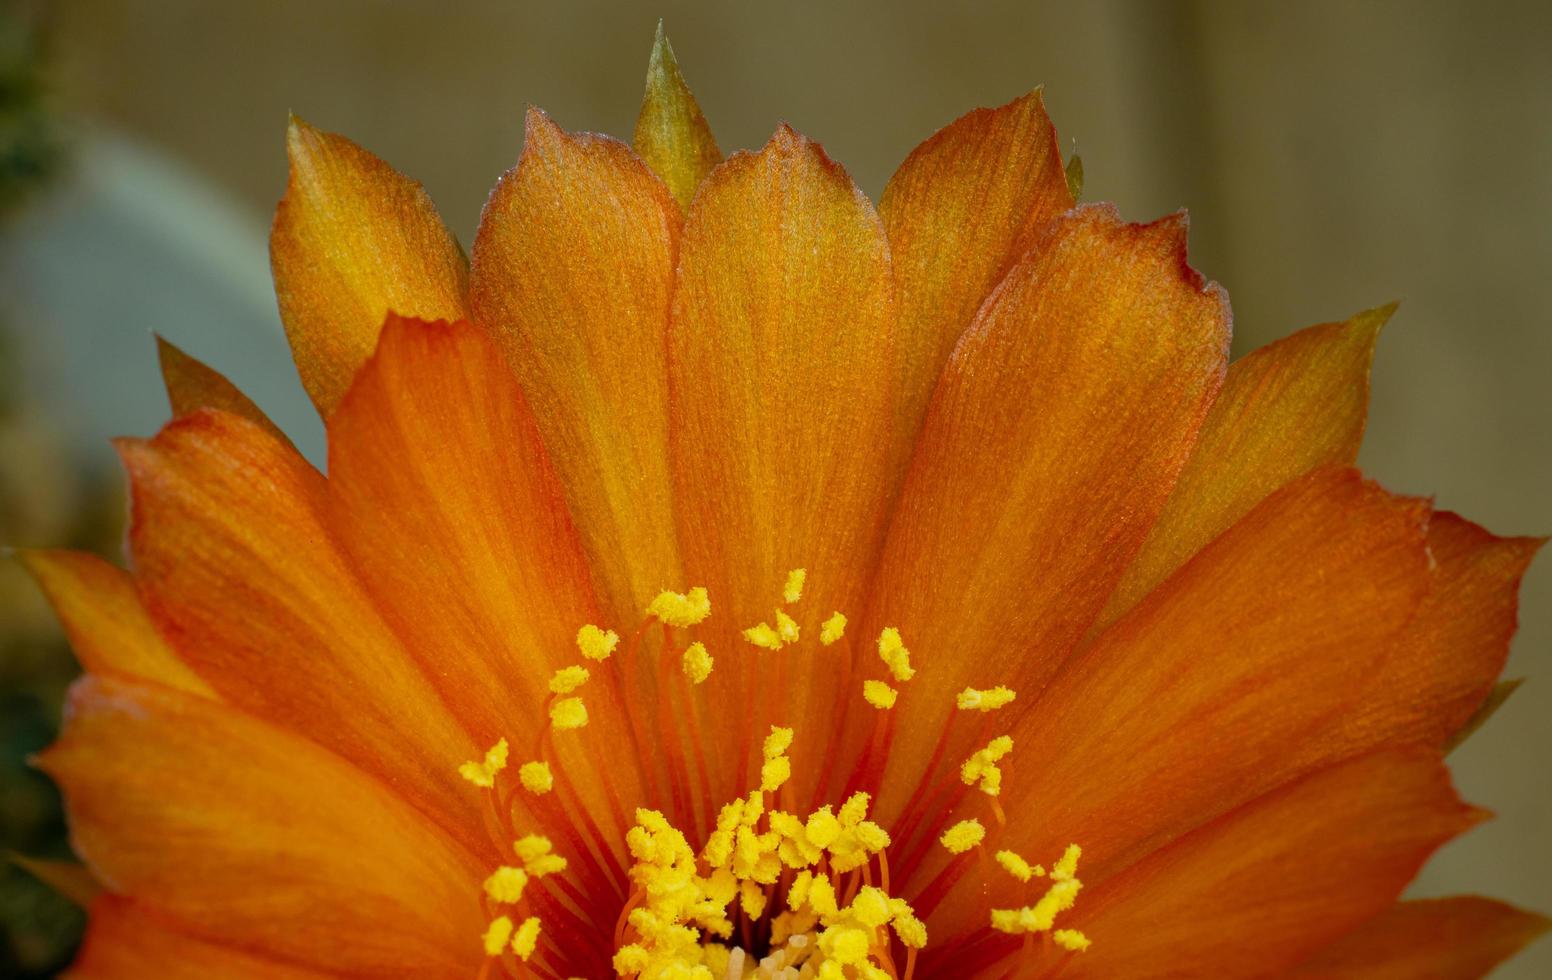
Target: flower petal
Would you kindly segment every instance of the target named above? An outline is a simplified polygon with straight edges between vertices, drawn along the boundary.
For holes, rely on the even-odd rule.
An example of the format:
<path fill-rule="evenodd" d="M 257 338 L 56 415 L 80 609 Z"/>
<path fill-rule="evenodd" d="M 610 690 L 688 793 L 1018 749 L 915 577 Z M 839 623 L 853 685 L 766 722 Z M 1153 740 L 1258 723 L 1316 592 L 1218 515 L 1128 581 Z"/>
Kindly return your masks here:
<path fill-rule="evenodd" d="M 163 641 L 142 604 L 131 575 L 92 554 L 60 550 L 23 551 L 19 557 L 52 604 L 84 670 L 93 673 L 119 674 L 162 684 L 212 698 L 215 692 Z"/>
<path fill-rule="evenodd" d="M 1433 850 L 1480 819 L 1480 814 L 1459 801 L 1435 752 L 1411 750 L 1373 754 L 1318 773 L 1266 796 L 1194 832 L 1107 883 L 1084 892 L 1072 913 L 1059 921 L 1085 933 L 1094 945 L 1065 964 L 1063 977 L 1223 977 L 1272 975 L 1391 904 Z"/>
<path fill-rule="evenodd" d="M 1249 354 L 1229 366 L 1223 388 L 1203 425 L 1195 448 L 1151 534 L 1112 597 L 1101 622 L 1111 623 L 1201 548 L 1277 488 L 1319 465 L 1351 465 L 1357 458 L 1367 411 L 1369 370 L 1378 333 L 1395 308 L 1394 304 L 1357 315 L 1345 323 L 1316 325 Z"/>
<path fill-rule="evenodd" d="M 173 417 L 180 418 L 203 408 L 214 408 L 245 418 L 265 428 L 278 438 L 290 442 L 282 430 L 250 399 L 221 373 L 192 357 L 162 337 L 156 336 L 158 358 Z"/>
<path fill-rule="evenodd" d="M 329 462 L 334 521 L 345 547 L 389 618 L 484 747 L 504 736 L 527 752 L 547 723 L 543 704 L 551 671 L 578 658 L 575 637 L 580 626 L 598 620 L 586 564 L 554 473 L 516 381 L 492 341 L 470 324 L 427 323 L 391 317 L 371 358 L 329 422 Z M 593 745 L 592 758 L 575 758 L 576 772 L 588 772 L 598 761 L 597 742 L 629 740 L 609 729 L 621 715 L 600 705 L 586 734 L 566 744 Z M 623 788 L 632 788 L 633 767 L 621 766 L 609 778 Z M 604 684 L 588 688 L 588 700 L 609 697 Z M 604 812 L 605 803 L 590 785 L 593 812 Z"/>
<path fill-rule="evenodd" d="M 848 176 L 815 144 L 783 125 L 759 153 L 736 153 L 705 181 L 686 219 L 669 338 L 670 407 L 677 515 L 687 583 L 708 586 L 716 611 L 706 645 L 718 654 L 749 649 L 736 631 L 770 618 L 790 569 L 809 569 L 802 608 L 813 629 L 835 609 L 857 609 L 881 538 L 890 493 L 907 450 L 906 435 L 894 425 L 898 359 L 888 251 L 881 223 Z M 730 656 L 719 661 L 711 695 L 751 704 L 757 677 L 789 667 L 798 678 L 830 669 L 807 658 L 825 656 L 806 649 L 766 657 Z M 815 683 L 791 686 L 789 720 L 803 722 Z M 745 737 L 732 747 L 747 760 L 760 711 L 738 712 Z M 729 796 L 747 791 L 746 784 L 720 786 Z M 724 685 L 741 680 L 739 694 Z"/>
<path fill-rule="evenodd" d="M 88 928 L 81 948 L 71 968 L 63 975 L 69 980 L 143 980 L 149 976 L 164 980 L 208 980 L 214 976 L 228 980 L 322 980 L 330 975 L 283 964 L 271 959 L 191 937 L 173 930 L 137 904 L 110 896 L 93 903 Z"/>
<path fill-rule="evenodd" d="M 356 370 L 374 348 L 377 334 L 388 310 L 411 316 L 455 319 L 463 316 L 467 262 L 422 188 L 352 142 L 293 118 L 286 137 L 291 179 L 277 211 L 271 236 L 271 258 L 280 312 L 304 386 L 325 418 L 346 390 Z"/>
<path fill-rule="evenodd" d="M 681 72 L 660 20 L 649 63 L 645 91 L 633 138 L 634 149 L 662 179 L 681 207 L 688 208 L 699 185 L 723 158 L 709 127 Z"/>
<path fill-rule="evenodd" d="M 1488 974 L 1492 969 L 1552 928 L 1552 922 L 1543 916 L 1475 895 L 1397 903 L 1308 959 L 1291 972 L 1292 977 L 1328 980 L 1413 980 L 1422 976 L 1438 980 L 1475 980 Z"/>
<path fill-rule="evenodd" d="M 105 678 L 85 678 L 72 688 L 65 730 L 39 761 L 65 792 L 74 846 L 112 892 L 150 904 L 193 935 L 306 965 L 369 975 L 467 976 L 479 963 L 478 867 L 386 786 L 304 739 L 214 702 L 161 687 Z"/>
<path fill-rule="evenodd" d="M 517 375 L 561 478 L 615 624 L 633 627 L 651 597 L 680 578 L 670 496 L 667 404 L 666 333 L 679 215 L 665 188 L 624 144 L 602 136 L 565 134 L 539 110 L 529 111 L 527 143 L 517 167 L 503 177 L 488 202 L 474 248 L 470 302 L 476 318 L 498 340 Z"/>
<path fill-rule="evenodd" d="M 291 449 L 251 422 L 206 409 L 168 425 L 153 441 L 121 440 L 120 450 L 131 479 L 132 511 L 130 542 L 141 592 L 164 637 L 207 683 L 233 704 L 307 735 L 383 778 L 458 834 L 478 834 L 465 815 L 473 794 L 454 772 L 459 763 L 474 756 L 476 745 L 381 618 L 346 564 L 327 527 L 325 480 Z"/>
<path fill-rule="evenodd" d="M 901 401 L 901 420 L 914 434 L 939 375 L 958 338 L 970 324 L 982 302 L 1049 221 L 1074 205 L 1063 170 L 1056 134 L 1038 90 L 997 109 L 977 109 L 946 126 L 913 150 L 886 186 L 878 207 L 888 233 L 898 291 L 901 341 L 905 348 L 907 374 Z"/>
<path fill-rule="evenodd" d="M 952 706 L 949 697 L 912 698 L 912 691 L 951 692 L 967 685 L 1008 684 L 1031 701 L 1099 611 L 1172 487 L 1223 373 L 1228 335 L 1228 309 L 1222 291 L 1203 282 L 1184 262 L 1185 222 L 1178 217 L 1143 226 L 1123 224 L 1110 207 L 1084 206 L 1055 221 L 1049 237 L 1010 272 L 957 346 L 934 395 L 882 559 L 867 634 L 894 625 L 920 660 L 918 677 L 902 697 L 899 737 L 891 748 L 891 769 L 911 775 L 919 771 Z M 908 793 L 916 780 L 902 776 L 885 782 Z"/>
<path fill-rule="evenodd" d="M 1427 504 L 1395 497 L 1341 468 L 1323 468 L 1278 491 L 1215 541 L 1068 664 L 1014 734 L 1020 765 L 1003 804 L 1012 812 L 1039 812 L 1041 818 L 1018 849 L 1039 854 L 1081 841 L 1089 875 L 1098 879 L 1211 818 L 1289 779 L 1365 749 L 1363 741 L 1323 742 L 1320 734 L 1369 697 L 1385 696 L 1375 670 L 1418 608 L 1430 584 L 1424 541 Z"/>
<path fill-rule="evenodd" d="M 1507 660 L 1510 642 L 1516 630 L 1519 585 L 1527 567 L 1546 539 L 1497 537 L 1453 513 L 1436 511 L 1428 525 L 1428 543 L 1433 562 L 1432 587 L 1407 628 L 1377 667 L 1372 688 L 1381 696 L 1369 699 L 1322 734 L 1323 743 L 1373 741 L 1378 735 L 1394 743 L 1421 742 L 1441 746 L 1468 721 L 1493 688 Z"/>

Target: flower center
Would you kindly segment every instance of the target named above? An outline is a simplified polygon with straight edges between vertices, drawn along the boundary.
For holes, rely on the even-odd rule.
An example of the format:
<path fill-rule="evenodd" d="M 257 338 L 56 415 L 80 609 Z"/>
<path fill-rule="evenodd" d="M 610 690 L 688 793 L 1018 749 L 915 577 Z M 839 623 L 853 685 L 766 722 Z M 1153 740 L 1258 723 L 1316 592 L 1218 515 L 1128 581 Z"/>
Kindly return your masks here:
<path fill-rule="evenodd" d="M 858 670 L 846 637 L 847 617 L 837 610 L 818 625 L 820 646 L 842 645 L 843 686 L 860 674 L 860 697 L 878 713 L 841 799 L 804 812 L 793 808 L 792 728 L 771 725 L 760 746 L 758 784 L 721 807 L 697 850 L 683 827 L 695 827 L 694 815 L 637 807 L 624 841 L 632 863 L 623 875 L 630 893 L 614 919 L 612 966 L 622 976 L 719 980 L 752 977 L 911 980 L 928 937 L 924 919 L 967 874 L 1004 875 L 1022 889 L 1042 878 L 1043 894 L 1022 908 L 986 909 L 991 929 L 1025 936 L 1025 954 L 1038 934 L 1066 951 L 1081 952 L 1090 941 L 1076 930 L 1054 928 L 1056 917 L 1072 907 L 1082 886 L 1075 872 L 1082 851 L 1072 844 L 1048 872 L 1006 848 L 987 856 L 1008 825 L 1000 803 L 1003 761 L 1014 748 L 1010 735 L 987 738 L 992 714 L 1016 699 L 1008 687 L 966 688 L 955 696 L 956 711 L 940 735 L 924 781 L 890 831 L 869 818 L 868 778 L 881 778 L 900 691 L 917 673 L 899 630 L 885 627 L 876 639 L 877 667 Z M 499 867 L 485 880 L 483 900 L 489 916 L 481 980 L 497 971 L 565 976 L 559 953 L 600 922 L 594 885 L 606 882 L 603 863 L 619 863 L 555 758 L 553 736 L 585 728 L 590 718 L 582 692 L 592 672 L 581 664 L 558 669 L 550 678 L 547 720 L 529 758 L 507 777 L 511 747 L 504 738 L 458 772 L 489 795 L 491 833 L 504 849 L 509 840 L 519 861 Z M 659 593 L 619 654 L 620 635 L 589 623 L 576 634 L 580 655 L 610 673 L 634 737 L 639 694 L 626 679 L 649 629 L 660 626 L 658 705 L 663 720 L 674 718 L 666 696 L 676 663 L 687 693 L 707 682 L 715 659 L 693 633 L 712 613 L 707 589 Z M 568 878 L 568 861 L 545 835 L 518 835 L 512 821 L 518 792 L 539 801 L 560 787 L 568 801 L 562 843 L 598 875 L 580 888 Z M 752 648 L 774 652 L 801 641 L 803 627 L 780 605 L 771 618 L 740 631 Z M 976 715 L 983 717 L 974 752 L 933 780 L 951 745 L 952 718 Z M 907 874 L 924 865 L 935 842 L 947 852 L 934 876 L 903 897 L 891 877 L 891 847 Z M 798 568 L 787 576 L 781 602 L 792 608 L 801 600 L 807 571 Z M 971 808 L 977 790 L 992 828 L 971 815 L 948 825 L 948 816 Z M 551 920 L 575 933 L 550 940 L 544 925 Z M 689 761 L 670 757 L 667 765 L 688 780 Z M 684 755 L 676 737 L 658 743 L 664 753 Z M 705 759 L 696 759 L 702 787 L 709 793 Z M 835 757 L 834 737 L 824 758 Z"/>

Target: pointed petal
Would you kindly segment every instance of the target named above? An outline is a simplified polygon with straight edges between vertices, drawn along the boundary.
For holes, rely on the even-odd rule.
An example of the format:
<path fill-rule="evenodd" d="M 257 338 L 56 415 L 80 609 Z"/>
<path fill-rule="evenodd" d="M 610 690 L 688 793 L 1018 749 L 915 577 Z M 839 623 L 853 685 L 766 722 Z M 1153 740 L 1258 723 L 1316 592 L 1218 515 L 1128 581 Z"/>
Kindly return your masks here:
<path fill-rule="evenodd" d="M 180 418 L 203 408 L 219 409 L 249 420 L 265 428 L 278 438 L 289 441 L 285 435 L 259 407 L 222 374 L 186 353 L 161 337 L 157 336 L 158 359 L 173 417 Z"/>
<path fill-rule="evenodd" d="M 1183 221 L 1174 218 L 1143 226 L 1123 224 L 1109 207 L 1084 206 L 1053 223 L 1052 234 L 1008 275 L 954 351 L 930 408 L 890 533 L 866 634 L 894 625 L 921 662 L 912 690 L 948 692 L 970 685 L 1008 684 L 1031 701 L 1099 611 L 1167 496 L 1222 375 L 1228 336 L 1228 309 L 1221 289 L 1206 285 L 1185 263 Z M 914 774 L 951 711 L 951 698 L 915 698 L 907 690 L 890 764 Z M 916 780 L 903 776 L 885 782 L 908 794 Z"/>
<path fill-rule="evenodd" d="M 723 158 L 709 127 L 682 75 L 670 44 L 659 21 L 646 79 L 646 87 L 633 138 L 634 149 L 662 179 L 682 208 L 688 208 L 699 185 Z"/>
<path fill-rule="evenodd" d="M 888 183 L 878 205 L 890 242 L 899 297 L 900 332 L 905 351 L 907 373 L 901 401 L 901 420 L 914 433 L 933 389 L 958 337 L 967 329 L 981 303 L 1050 220 L 1073 206 L 1055 133 L 1038 90 L 997 109 L 977 109 L 940 130 L 913 151 Z"/>
<path fill-rule="evenodd" d="M 1365 748 L 1354 738 L 1335 745 L 1320 737 L 1380 686 L 1375 669 L 1418 609 L 1430 583 L 1424 541 L 1427 505 L 1389 495 L 1349 470 L 1327 467 L 1277 492 L 1204 550 L 1066 667 L 1014 734 L 1021 765 L 1004 802 L 1011 812 L 1040 812 L 1041 819 L 1023 848 L 1041 854 L 1081 840 L 1089 873 L 1098 878 L 1263 791 Z"/>
<path fill-rule="evenodd" d="M 479 963 L 478 867 L 387 787 L 311 742 L 216 703 L 163 688 L 106 678 L 85 678 L 72 689 L 65 731 L 38 761 L 65 791 L 74 847 L 113 892 L 147 902 L 202 939 L 259 950 L 285 960 L 367 975 L 467 976 Z"/>
<path fill-rule="evenodd" d="M 169 425 L 153 441 L 126 440 L 119 443 L 132 488 L 131 548 L 141 593 L 162 634 L 211 686 L 232 703 L 306 735 L 387 780 L 424 811 L 438 816 L 455 834 L 481 836 L 462 815 L 475 793 L 454 771 L 477 750 L 475 744 L 381 618 L 334 543 L 326 521 L 325 480 L 289 448 L 251 422 L 207 409 Z"/>
<path fill-rule="evenodd" d="M 749 648 L 736 631 L 770 618 L 790 569 L 809 569 L 802 607 L 813 628 L 834 609 L 859 609 L 863 582 L 876 556 L 891 491 L 907 451 L 905 436 L 893 423 L 898 360 L 888 252 L 881 223 L 848 176 L 813 143 L 783 125 L 760 152 L 735 154 L 706 180 L 686 220 L 669 339 L 669 366 L 676 506 L 687 583 L 708 586 L 716 612 L 706 646 L 729 653 L 710 680 L 713 686 L 745 681 L 742 695 L 715 688 L 746 703 L 759 672 L 789 662 L 795 676 L 816 676 L 832 658 L 806 647 L 769 657 L 738 656 Z M 811 685 L 794 685 L 791 720 L 804 720 Z M 746 752 L 759 712 L 747 712 L 741 748 Z M 748 787 L 731 784 L 720 788 L 736 795 Z"/>
<path fill-rule="evenodd" d="M 1487 975 L 1492 969 L 1547 932 L 1552 923 L 1546 917 L 1482 897 L 1462 896 L 1398 903 L 1324 949 L 1292 971 L 1290 977 L 1335 980 L 1473 980 Z"/>
<path fill-rule="evenodd" d="M 329 422 L 330 478 L 335 528 L 386 616 L 434 675 L 461 719 L 485 746 L 504 736 L 527 752 L 547 723 L 543 709 L 550 672 L 577 659 L 575 637 L 581 625 L 599 621 L 586 564 L 559 485 L 517 383 L 491 339 L 469 324 L 427 323 L 390 317 L 374 354 Z M 621 713 L 603 707 L 606 687 L 590 685 L 585 696 L 594 703 L 587 739 L 631 745 L 614 731 Z M 598 760 L 578 754 L 572 772 L 591 773 Z M 631 766 L 609 776 L 621 788 L 633 787 Z M 594 812 L 604 812 L 604 801 L 589 796 Z M 560 740 L 565 751 L 584 741 Z"/>
<path fill-rule="evenodd" d="M 89 925 L 77 958 L 65 975 L 66 980 L 143 980 L 152 976 L 160 980 L 206 980 L 217 977 L 227 980 L 324 980 L 329 974 L 282 964 L 273 959 L 197 939 L 175 931 L 133 902 L 107 896 L 93 905 Z"/>
<path fill-rule="evenodd" d="M 73 860 L 60 860 L 37 858 L 11 853 L 8 859 L 62 896 L 84 909 L 89 907 L 103 891 L 103 887 L 89 868 Z"/>
<path fill-rule="evenodd" d="M 1378 696 L 1368 700 L 1321 735 L 1327 743 L 1374 739 L 1380 735 L 1395 743 L 1422 742 L 1442 747 L 1466 723 L 1491 692 L 1506 662 L 1516 625 L 1520 581 L 1544 539 L 1500 538 L 1450 512 L 1436 512 L 1428 525 L 1428 544 L 1434 564 L 1431 589 L 1409 626 L 1377 667 L 1373 688 Z"/>
<path fill-rule="evenodd" d="M 487 205 L 474 248 L 471 301 L 476 319 L 497 339 L 517 375 L 557 467 L 615 624 L 633 626 L 652 596 L 680 579 L 670 497 L 667 408 L 666 333 L 679 216 L 664 187 L 622 143 L 601 136 L 566 134 L 537 109 L 529 113 L 527 142 L 519 165 L 502 178 Z"/>
<path fill-rule="evenodd" d="M 452 320 L 463 316 L 467 274 L 464 257 L 422 188 L 349 140 L 293 119 L 286 138 L 291 170 L 286 193 L 277 210 L 271 237 L 271 259 L 280 311 L 304 386 L 322 415 L 328 416 L 361 363 L 371 353 L 386 312 Z"/>
<path fill-rule="evenodd" d="M 1116 878 L 1081 895 L 1073 912 L 1059 921 L 1087 934 L 1094 946 L 1069 961 L 1061 975 L 1077 978 L 1130 976 L 1219 977 L 1275 975 L 1315 949 L 1392 904 L 1434 848 L 1477 822 L 1481 815 L 1459 801 L 1435 753 L 1413 750 L 1373 754 L 1316 774 L 1262 798 L 1193 833 Z"/>
<path fill-rule="evenodd" d="M 19 556 L 53 606 L 83 668 L 90 673 L 118 674 L 151 681 L 212 698 L 215 692 L 163 641 L 143 606 L 130 575 L 98 557 L 84 552 L 42 550 L 24 552 Z"/>
<path fill-rule="evenodd" d="M 1524 678 L 1513 678 L 1496 683 L 1478 707 L 1462 726 L 1450 735 L 1444 745 L 1444 751 L 1448 754 L 1458 748 L 1490 720 L 1524 682 Z"/>
<path fill-rule="evenodd" d="M 1278 487 L 1320 465 L 1351 465 L 1357 457 L 1367 411 L 1369 370 L 1378 333 L 1395 308 L 1394 304 L 1357 315 L 1345 323 L 1316 325 L 1260 349 L 1229 365 L 1223 389 L 1208 415 L 1193 453 L 1141 552 L 1112 597 L 1102 622 L 1113 622 L 1147 592 Z"/>

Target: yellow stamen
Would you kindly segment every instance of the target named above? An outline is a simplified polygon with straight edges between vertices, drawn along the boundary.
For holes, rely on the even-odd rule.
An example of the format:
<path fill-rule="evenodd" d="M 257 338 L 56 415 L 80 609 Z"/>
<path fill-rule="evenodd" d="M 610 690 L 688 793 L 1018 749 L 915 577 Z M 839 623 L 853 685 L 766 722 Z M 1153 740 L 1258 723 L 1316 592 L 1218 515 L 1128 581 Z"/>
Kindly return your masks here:
<path fill-rule="evenodd" d="M 684 674 L 695 684 L 702 684 L 710 675 L 713 668 L 714 661 L 707 651 L 703 643 L 697 641 L 684 651 L 682 660 Z"/>
<path fill-rule="evenodd" d="M 986 832 L 984 827 L 977 819 L 968 819 L 959 822 L 947 829 L 940 838 L 940 843 L 953 854 L 961 854 L 980 844 L 984 840 Z"/>
<path fill-rule="evenodd" d="M 581 666 L 570 666 L 556 670 L 549 682 L 549 689 L 553 694 L 560 695 L 569 694 L 581 687 L 588 681 L 590 674 L 588 670 Z"/>
<path fill-rule="evenodd" d="M 886 665 L 897 682 L 905 682 L 911 679 L 915 672 L 910 663 L 910 654 L 901 639 L 898 629 L 888 626 L 880 634 L 878 641 L 878 654 Z"/>
<path fill-rule="evenodd" d="M 766 622 L 761 622 L 755 626 L 747 628 L 742 631 L 743 637 L 754 646 L 773 651 L 781 649 L 784 644 L 780 634 Z"/>
<path fill-rule="evenodd" d="M 1087 950 L 1092 943 L 1081 931 L 1068 929 L 1062 929 L 1053 931 L 1053 939 L 1057 944 L 1070 951 L 1081 952 Z"/>
<path fill-rule="evenodd" d="M 605 631 L 594 625 L 589 624 L 581 627 L 577 635 L 576 642 L 583 656 L 593 661 L 603 661 L 609 657 L 619 642 L 619 635 L 612 630 Z"/>
<path fill-rule="evenodd" d="M 483 946 L 487 956 L 499 956 L 504 949 L 513 930 L 513 922 L 508 916 L 502 915 L 491 921 L 483 937 Z"/>
<path fill-rule="evenodd" d="M 530 916 L 517 929 L 511 940 L 511 950 L 519 959 L 526 961 L 530 958 L 536 948 L 541 926 L 539 918 Z"/>
<path fill-rule="evenodd" d="M 495 776 L 504 769 L 507 763 L 509 748 L 506 739 L 502 738 L 486 752 L 482 762 L 464 762 L 458 769 L 459 774 L 465 779 L 477 786 L 490 789 L 494 784 Z"/>
<path fill-rule="evenodd" d="M 878 709 L 890 709 L 895 705 L 899 692 L 882 681 L 871 679 L 864 681 L 863 696 L 868 703 Z"/>
<path fill-rule="evenodd" d="M 711 607 L 708 590 L 703 587 L 696 587 L 683 594 L 664 590 L 652 600 L 646 611 L 648 615 L 654 616 L 667 625 L 679 628 L 687 628 L 703 622 L 710 615 Z"/>
<path fill-rule="evenodd" d="M 806 579 L 806 569 L 798 568 L 789 572 L 783 592 L 783 599 L 788 604 L 793 604 L 800 600 Z"/>
<path fill-rule="evenodd" d="M 574 730 L 585 726 L 589 720 L 585 705 L 580 697 L 567 697 L 554 702 L 550 708 L 551 725 L 558 731 Z"/>
<path fill-rule="evenodd" d="M 1015 691 L 1003 686 L 998 686 L 987 690 L 980 690 L 968 687 L 958 694 L 955 705 L 961 710 L 975 710 L 987 712 L 1000 708 L 1013 701 L 1016 696 Z"/>
<path fill-rule="evenodd" d="M 995 857 L 1000 866 L 1019 882 L 1028 882 L 1031 877 L 1043 877 L 1046 873 L 1040 865 L 1032 865 L 1021 856 L 1010 850 L 1001 850 L 996 853 Z"/>
<path fill-rule="evenodd" d="M 541 795 L 551 791 L 554 784 L 553 774 L 547 762 L 540 761 L 531 761 L 522 765 L 519 770 L 519 778 L 522 786 L 529 792 L 537 795 Z"/>
<path fill-rule="evenodd" d="M 994 929 L 1012 934 L 1048 932 L 1052 930 L 1056 917 L 1074 906 L 1083 883 L 1076 877 L 1077 864 L 1081 855 L 1081 847 L 1071 843 L 1051 871 L 1052 882 L 1042 897 L 1031 906 L 1015 909 L 996 909 L 991 912 L 991 924 Z M 1057 930 L 1052 937 L 1065 948 L 1074 951 L 1081 951 L 1089 946 L 1089 941 L 1082 933 L 1072 930 Z"/>
<path fill-rule="evenodd" d="M 779 609 L 775 611 L 776 627 L 778 633 L 784 643 L 794 643 L 798 641 L 800 634 L 798 624 L 788 615 Z"/>
<path fill-rule="evenodd" d="M 843 637 L 848 620 L 843 613 L 837 611 L 823 623 L 821 628 L 820 639 L 822 645 L 827 646 L 832 645 Z"/>
<path fill-rule="evenodd" d="M 1004 735 L 992 740 L 986 747 L 974 753 L 961 767 L 961 780 L 966 785 L 974 785 L 978 783 L 981 791 L 991 796 L 1000 795 L 1001 771 L 996 764 L 1011 751 L 1013 744 L 1011 737 Z"/>
<path fill-rule="evenodd" d="M 511 904 L 519 902 L 528 882 L 528 875 L 523 869 L 507 866 L 498 867 L 485 881 L 483 885 L 484 890 L 494 903 Z"/>

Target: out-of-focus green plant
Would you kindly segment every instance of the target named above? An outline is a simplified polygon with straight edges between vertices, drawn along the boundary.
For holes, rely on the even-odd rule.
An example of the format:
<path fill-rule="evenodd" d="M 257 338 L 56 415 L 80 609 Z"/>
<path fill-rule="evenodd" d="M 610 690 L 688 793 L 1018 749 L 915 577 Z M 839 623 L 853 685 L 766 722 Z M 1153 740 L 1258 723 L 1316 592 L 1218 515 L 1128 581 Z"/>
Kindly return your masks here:
<path fill-rule="evenodd" d="M 78 907 L 6 858 L 12 854 L 63 860 L 70 854 L 58 794 L 47 778 L 28 767 L 27 757 L 51 741 L 58 726 L 58 704 L 77 667 L 36 588 L 13 560 L 0 561 L 0 852 L 0 976 L 24 978 L 51 976 L 68 963 L 84 921 Z M 104 495 L 82 485 L 63 448 L 25 405 L 11 315 L 0 297 L 0 544 L 72 544 L 101 551 L 116 535 L 115 507 L 103 506 Z M 17 0 L 0 0 L 0 235 L 12 233 L 8 219 L 57 169 L 63 153 L 45 96 L 46 7 Z"/>

